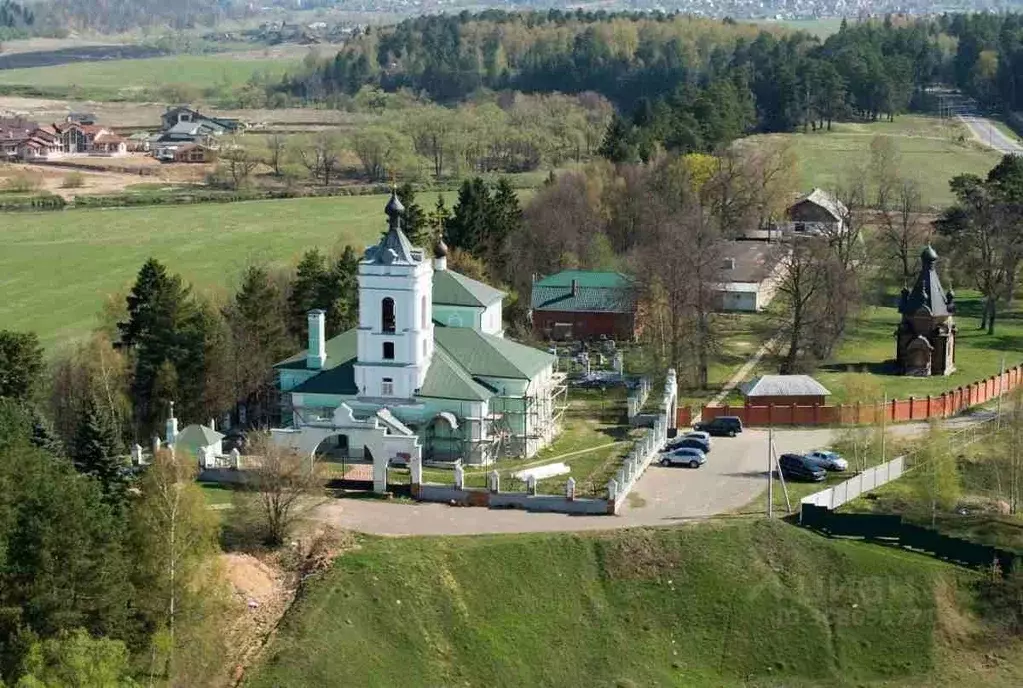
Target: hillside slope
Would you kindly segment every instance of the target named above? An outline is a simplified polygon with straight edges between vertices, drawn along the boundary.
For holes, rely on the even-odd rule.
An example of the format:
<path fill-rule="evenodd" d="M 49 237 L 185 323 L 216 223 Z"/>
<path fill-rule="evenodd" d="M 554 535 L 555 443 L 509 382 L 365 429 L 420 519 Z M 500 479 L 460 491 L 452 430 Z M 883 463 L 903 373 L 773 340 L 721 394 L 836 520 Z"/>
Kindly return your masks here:
<path fill-rule="evenodd" d="M 942 618 L 959 604 L 935 591 L 952 590 L 971 575 L 915 555 L 852 542 L 831 542 L 780 523 L 742 522 L 667 530 L 639 530 L 593 535 L 536 535 L 463 538 L 363 539 L 361 548 L 340 558 L 329 573 L 312 583 L 289 613 L 261 666 L 251 672 L 247 686 L 560 686 L 709 686 L 934 685 L 930 678 L 945 661 L 948 641 Z M 973 621 L 962 621 L 958 635 L 967 635 Z M 959 685 L 969 685 L 969 676 L 959 675 Z"/>

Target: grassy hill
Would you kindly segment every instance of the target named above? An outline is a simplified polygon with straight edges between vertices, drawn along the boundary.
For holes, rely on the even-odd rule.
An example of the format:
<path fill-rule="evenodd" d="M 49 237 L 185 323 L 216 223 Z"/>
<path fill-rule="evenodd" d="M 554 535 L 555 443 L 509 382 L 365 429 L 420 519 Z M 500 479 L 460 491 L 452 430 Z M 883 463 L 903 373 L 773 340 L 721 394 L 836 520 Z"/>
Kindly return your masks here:
<path fill-rule="evenodd" d="M 251 688 L 305 686 L 687 686 L 797 686 L 940 685 L 953 674 L 958 685 L 972 685 L 971 659 L 959 653 L 950 662 L 949 632 L 961 642 L 975 622 L 957 606 L 955 589 L 973 579 L 971 575 L 920 556 L 859 543 L 830 541 L 780 523 L 743 521 L 667 530 L 634 530 L 603 534 L 545 534 L 452 538 L 362 539 L 360 548 L 339 558 L 331 571 L 313 581 L 286 617 L 280 631 L 245 684 Z"/>
<path fill-rule="evenodd" d="M 747 142 L 781 139 L 791 142 L 799 158 L 801 186 L 805 189 L 816 187 L 834 189 L 849 178 L 854 170 L 862 168 L 869 160 L 871 139 L 878 135 L 889 136 L 895 141 L 901 154 L 900 173 L 919 182 L 923 202 L 926 206 L 941 207 L 953 201 L 947 182 L 957 174 L 972 173 L 984 176 L 999 160 L 1001 154 L 978 146 L 962 125 L 950 124 L 936 117 L 913 115 L 901 115 L 893 122 L 859 123 L 836 123 L 832 132 L 774 134 L 751 137 Z"/>
<path fill-rule="evenodd" d="M 164 262 L 202 291 L 235 285 L 246 262 L 296 261 L 305 250 L 316 247 L 327 250 L 350 243 L 360 248 L 371 242 L 385 226 L 385 196 L 355 196 L 179 206 L 163 206 L 9 214 L 0 233 L 4 247 L 0 254 L 0 322 L 4 328 L 36 331 L 46 347 L 89 332 L 108 296 L 128 289 L 142 264 L 150 255 Z"/>

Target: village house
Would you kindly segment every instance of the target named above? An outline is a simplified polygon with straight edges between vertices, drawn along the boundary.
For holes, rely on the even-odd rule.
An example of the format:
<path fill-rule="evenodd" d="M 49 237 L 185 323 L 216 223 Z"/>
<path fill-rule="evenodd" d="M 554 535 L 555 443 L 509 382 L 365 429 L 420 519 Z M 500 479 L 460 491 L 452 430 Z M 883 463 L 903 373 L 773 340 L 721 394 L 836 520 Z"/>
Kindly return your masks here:
<path fill-rule="evenodd" d="M 127 154 L 127 141 L 108 128 L 92 123 L 87 124 L 72 120 L 70 115 L 66 122 L 53 125 L 55 132 L 59 135 L 64 153 L 72 155 L 76 154 L 98 156 L 118 156 Z"/>
<path fill-rule="evenodd" d="M 167 109 L 162 116 L 161 131 L 150 141 L 150 148 L 157 159 L 166 162 L 205 162 L 213 158 L 211 152 L 219 148 L 218 139 L 226 134 L 236 132 L 244 127 L 240 120 L 207 116 L 188 106 L 176 106 Z"/>
<path fill-rule="evenodd" d="M 566 391 L 564 376 L 554 372 L 555 356 L 504 338 L 501 311 L 504 293 L 447 269 L 447 247 L 440 241 L 434 249 L 432 262 L 424 249 L 412 246 L 400 227 L 404 208 L 393 192 L 386 207 L 388 230 L 378 245 L 369 247 L 358 266 L 359 326 L 326 340 L 324 311 L 309 312 L 308 348 L 275 365 L 283 404 L 282 415 L 288 427 L 272 430 L 275 441 L 308 454 L 319 453 L 373 461 L 374 489 L 384 490 L 388 463 L 421 460 L 485 465 L 502 456 L 533 456 L 559 433 Z"/>
<path fill-rule="evenodd" d="M 633 341 L 640 335 L 640 327 L 637 317 L 636 289 L 632 279 L 622 273 L 575 270 L 566 270 L 533 282 L 531 300 L 531 316 L 534 333 L 539 337 L 552 340 L 608 338 L 623 341 Z"/>
<path fill-rule="evenodd" d="M 720 275 L 714 287 L 717 301 L 716 308 L 725 311 L 758 312 L 766 308 L 773 299 L 777 290 L 782 252 L 782 244 L 754 241 L 733 241 L 725 244 L 722 249 Z"/>
<path fill-rule="evenodd" d="M 779 223 L 778 229 L 787 234 L 797 235 L 813 235 L 826 234 L 834 236 L 843 232 L 848 211 L 844 204 L 831 194 L 816 187 L 808 194 L 801 197 L 789 206 L 785 212 L 785 222 Z"/>

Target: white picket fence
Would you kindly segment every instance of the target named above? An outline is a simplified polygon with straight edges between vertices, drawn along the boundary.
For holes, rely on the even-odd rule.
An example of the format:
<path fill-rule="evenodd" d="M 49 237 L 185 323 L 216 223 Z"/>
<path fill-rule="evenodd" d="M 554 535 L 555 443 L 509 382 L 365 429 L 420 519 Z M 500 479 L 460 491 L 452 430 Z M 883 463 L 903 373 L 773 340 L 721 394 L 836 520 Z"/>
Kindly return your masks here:
<path fill-rule="evenodd" d="M 900 477 L 906 472 L 905 456 L 901 456 L 890 461 L 868 469 L 849 479 L 832 487 L 820 491 L 803 498 L 800 504 L 809 504 L 820 507 L 826 507 L 833 510 L 865 493 Z"/>

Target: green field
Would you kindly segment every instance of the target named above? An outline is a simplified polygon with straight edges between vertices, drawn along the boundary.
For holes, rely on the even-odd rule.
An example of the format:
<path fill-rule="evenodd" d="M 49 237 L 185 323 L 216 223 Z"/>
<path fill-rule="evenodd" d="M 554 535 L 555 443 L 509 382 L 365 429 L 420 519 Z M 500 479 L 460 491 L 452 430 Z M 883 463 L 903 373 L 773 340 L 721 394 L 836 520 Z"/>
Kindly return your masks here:
<path fill-rule="evenodd" d="M 54 95 L 64 93 L 78 97 L 97 99 L 122 100 L 153 92 L 170 85 L 184 85 L 201 93 L 208 89 L 228 91 L 247 82 L 253 75 L 259 73 L 278 76 L 300 64 L 298 59 L 277 59 L 229 54 L 209 54 L 205 55 L 177 55 L 167 57 L 75 63 L 53 66 L 5 70 L 0 70 L 0 89 L 18 92 L 34 92 Z"/>
<path fill-rule="evenodd" d="M 961 605 L 974 575 L 914 554 L 861 543 L 832 541 L 778 522 L 744 520 L 674 529 L 621 531 L 603 534 L 544 534 L 438 538 L 361 538 L 359 548 L 344 555 L 300 596 L 245 685 L 253 688 L 318 686 L 683 686 L 687 688 L 738 686 L 861 686 L 1010 685 L 1011 662 L 1002 659 L 998 671 L 970 681 L 971 664 L 980 662 L 981 634 L 972 634 L 970 648 L 950 652 L 949 619 L 979 632 L 978 622 Z"/>
<path fill-rule="evenodd" d="M 97 316 L 109 296 L 127 292 L 143 262 L 152 255 L 193 284 L 198 291 L 213 291 L 234 285 L 247 262 L 296 262 L 305 250 L 315 247 L 328 250 L 350 243 L 360 249 L 372 241 L 385 226 L 385 196 L 356 196 L 248 202 L 8 214 L 0 233 L 3 245 L 0 257 L 0 328 L 36 331 L 47 348 L 86 333 L 97 324 Z"/>
<path fill-rule="evenodd" d="M 1002 157 L 996 152 L 984 149 L 972 141 L 969 132 L 959 125 L 948 125 L 936 117 L 901 115 L 893 122 L 859 123 L 837 123 L 831 132 L 779 134 L 752 137 L 746 141 L 782 139 L 791 142 L 799 159 L 801 189 L 808 190 L 815 187 L 833 190 L 839 187 L 869 160 L 870 142 L 875 135 L 883 135 L 893 137 L 901 154 L 900 173 L 919 182 L 924 206 L 940 208 L 954 200 L 948 186 L 949 179 L 959 174 L 970 173 L 984 176 Z M 965 142 L 959 142 L 959 135 L 965 136 Z"/>
<path fill-rule="evenodd" d="M 997 322 L 994 336 L 978 329 L 981 301 L 975 293 L 957 291 L 957 310 L 956 321 L 958 329 L 955 360 L 957 371 L 952 376 L 919 378 L 896 375 L 887 363 L 895 358 L 895 330 L 901 318 L 895 307 L 867 307 L 849 326 L 841 346 L 831 362 L 813 374 L 832 394 L 831 401 L 840 402 L 847 399 L 846 383 L 851 374 L 870 373 L 890 399 L 935 395 L 998 373 L 1004 357 L 1006 368 L 1023 362 L 1023 311 L 1001 313 Z"/>

